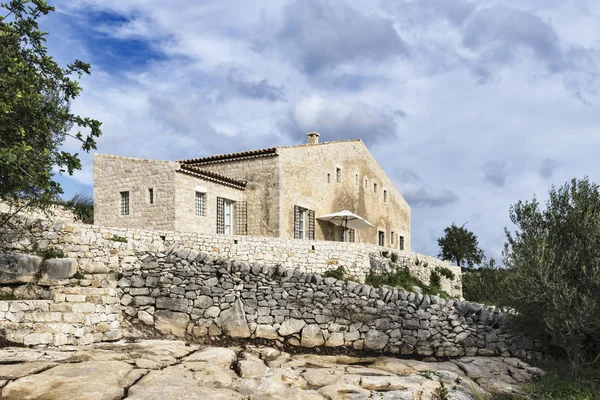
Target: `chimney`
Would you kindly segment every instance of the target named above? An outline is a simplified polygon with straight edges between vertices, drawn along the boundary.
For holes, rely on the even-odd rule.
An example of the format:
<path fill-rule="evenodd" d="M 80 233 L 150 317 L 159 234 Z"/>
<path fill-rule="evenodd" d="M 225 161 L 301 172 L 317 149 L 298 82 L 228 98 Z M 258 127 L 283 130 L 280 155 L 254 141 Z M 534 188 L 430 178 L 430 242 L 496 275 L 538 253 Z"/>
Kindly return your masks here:
<path fill-rule="evenodd" d="M 307 143 L 310 144 L 318 144 L 319 142 L 319 138 L 320 134 L 316 132 L 311 132 L 307 133 L 308 140 Z"/>

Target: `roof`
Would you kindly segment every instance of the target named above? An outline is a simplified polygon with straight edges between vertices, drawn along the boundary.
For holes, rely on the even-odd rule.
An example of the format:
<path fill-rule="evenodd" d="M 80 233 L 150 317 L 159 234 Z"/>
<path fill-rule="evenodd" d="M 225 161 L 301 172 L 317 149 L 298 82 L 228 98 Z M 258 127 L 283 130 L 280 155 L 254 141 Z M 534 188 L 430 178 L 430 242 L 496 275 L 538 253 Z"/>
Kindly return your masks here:
<path fill-rule="evenodd" d="M 219 183 L 239 189 L 244 190 L 246 186 L 247 182 L 238 180 L 231 178 L 212 172 L 203 170 L 199 168 L 192 165 L 181 164 L 180 167 L 181 168 L 178 172 L 206 179 L 215 182 Z"/>
<path fill-rule="evenodd" d="M 205 164 L 229 161 L 235 159 L 242 159 L 272 156 L 277 156 L 277 149 L 285 149 L 307 147 L 321 146 L 349 142 L 360 142 L 362 139 L 353 139 L 351 140 L 344 140 L 327 142 L 312 144 L 307 143 L 298 145 L 284 146 L 239 152 L 216 155 L 179 161 L 182 165 L 199 164 Z"/>

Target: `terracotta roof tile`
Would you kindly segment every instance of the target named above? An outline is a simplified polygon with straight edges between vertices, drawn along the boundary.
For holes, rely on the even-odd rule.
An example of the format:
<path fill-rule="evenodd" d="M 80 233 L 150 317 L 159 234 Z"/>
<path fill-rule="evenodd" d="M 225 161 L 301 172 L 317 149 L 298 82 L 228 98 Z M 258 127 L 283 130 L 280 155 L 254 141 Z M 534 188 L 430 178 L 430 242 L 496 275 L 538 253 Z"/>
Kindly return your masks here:
<path fill-rule="evenodd" d="M 220 183 L 221 183 L 240 189 L 245 189 L 247 182 L 238 180 L 231 178 L 212 172 L 203 170 L 195 166 L 191 165 L 182 164 L 180 165 L 181 169 L 177 171 L 179 172 L 186 173 L 197 176 Z"/>
<path fill-rule="evenodd" d="M 348 142 L 360 142 L 362 139 L 353 139 L 349 140 L 344 140 L 327 142 L 312 144 L 306 143 L 297 145 L 281 146 L 270 148 L 254 150 L 232 153 L 216 155 L 185 160 L 178 161 L 183 165 L 188 164 L 199 164 L 219 162 L 240 158 L 247 158 L 267 156 L 273 156 L 277 155 L 277 149 L 284 149 L 306 147 L 320 146 Z"/>

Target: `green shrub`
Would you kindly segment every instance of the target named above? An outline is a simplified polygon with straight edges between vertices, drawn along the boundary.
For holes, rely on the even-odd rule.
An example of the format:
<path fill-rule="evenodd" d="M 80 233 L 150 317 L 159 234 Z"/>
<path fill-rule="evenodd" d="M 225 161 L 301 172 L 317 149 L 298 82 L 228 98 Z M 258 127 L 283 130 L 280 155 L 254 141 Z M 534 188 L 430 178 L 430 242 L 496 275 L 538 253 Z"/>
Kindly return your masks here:
<path fill-rule="evenodd" d="M 504 263 L 511 271 L 510 290 L 506 297 L 508 306 L 514 309 L 513 321 L 529 338 L 545 340 L 548 344 L 561 348 L 569 362 L 572 375 L 576 377 L 580 366 L 595 365 L 600 366 L 600 303 L 597 298 L 600 290 L 600 187 L 586 179 L 574 180 L 560 187 L 552 187 L 544 208 L 535 197 L 530 201 L 518 202 L 510 208 L 510 219 L 516 226 L 516 232 L 506 231 L 507 240 L 504 253 Z"/>
<path fill-rule="evenodd" d="M 84 275 L 81 271 L 77 271 L 74 275 L 73 278 L 77 279 L 79 280 L 84 279 Z"/>
<path fill-rule="evenodd" d="M 126 238 L 118 235 L 113 235 L 113 236 L 109 238 L 109 240 L 117 242 L 127 243 L 129 241 Z"/>
<path fill-rule="evenodd" d="M 441 276 L 445 277 L 451 280 L 453 280 L 455 279 L 455 275 L 449 268 L 445 267 L 438 267 L 437 270 Z"/>
<path fill-rule="evenodd" d="M 370 272 L 365 279 L 365 284 L 378 288 L 385 285 L 412 291 L 414 286 L 421 288 L 423 294 L 433 295 L 437 295 L 443 298 L 449 298 L 450 296 L 445 292 L 441 290 L 439 286 L 427 285 L 417 278 L 411 275 L 408 269 L 393 265 L 391 273 L 381 274 Z"/>
<path fill-rule="evenodd" d="M 431 271 L 430 276 L 430 285 L 431 287 L 440 288 L 441 286 L 441 275 L 436 271 Z"/>
<path fill-rule="evenodd" d="M 335 269 L 329 270 L 322 274 L 322 277 L 327 278 L 334 278 L 340 280 L 344 280 L 346 274 L 346 270 L 343 266 L 339 266 L 339 267 Z"/>
<path fill-rule="evenodd" d="M 43 250 L 38 250 L 37 253 L 39 255 L 45 259 L 64 258 L 65 258 L 65 254 L 62 250 L 58 248 L 49 247 Z"/>
<path fill-rule="evenodd" d="M 391 262 L 393 263 L 397 263 L 398 261 L 398 254 L 396 252 L 392 252 L 390 258 Z"/>
<path fill-rule="evenodd" d="M 493 395 L 489 400 L 594 400 L 600 400 L 600 391 L 597 386 L 599 383 L 590 377 L 584 377 L 585 369 L 579 379 L 569 379 L 569 375 L 568 371 L 563 371 L 559 373 L 555 371 L 547 373 L 544 377 L 529 383 L 523 387 L 522 393 L 512 395 L 502 394 Z M 599 370 L 595 370 L 597 375 Z"/>
<path fill-rule="evenodd" d="M 492 267 L 483 267 L 478 269 L 472 269 L 462 274 L 462 278 L 463 296 L 467 301 L 491 305 L 504 306 L 506 302 L 506 296 L 509 291 L 510 279 L 512 274 L 509 270 Z"/>
<path fill-rule="evenodd" d="M 337 269 L 329 270 L 322 274 L 322 277 L 327 278 L 331 277 L 340 280 L 350 281 L 355 282 L 359 282 L 357 278 L 353 276 L 347 275 L 347 273 L 344 267 L 340 265 Z"/>

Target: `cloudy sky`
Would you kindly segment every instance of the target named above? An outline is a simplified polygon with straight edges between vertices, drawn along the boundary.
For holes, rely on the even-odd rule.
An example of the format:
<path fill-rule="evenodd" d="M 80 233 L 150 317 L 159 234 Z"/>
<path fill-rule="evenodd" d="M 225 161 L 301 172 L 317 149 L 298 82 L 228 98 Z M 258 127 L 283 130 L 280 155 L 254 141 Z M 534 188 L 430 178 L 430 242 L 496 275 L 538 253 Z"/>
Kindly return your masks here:
<path fill-rule="evenodd" d="M 596 0 L 449 0 L 297 1 L 54 0 L 57 11 L 44 19 L 43 26 L 49 33 L 49 50 L 62 65 L 77 58 L 92 64 L 93 74 L 82 81 L 85 92 L 73 105 L 74 111 L 103 121 L 103 134 L 98 143 L 98 152 L 130 156 L 173 160 L 220 153 L 304 142 L 306 131 L 320 131 L 322 141 L 362 138 L 412 207 L 413 250 L 437 255 L 437 239 L 450 223 L 464 224 L 477 234 L 488 256 L 499 257 L 504 241 L 503 227 L 510 226 L 508 207 L 519 199 L 544 198 L 551 186 L 585 175 L 600 183 L 600 95 L 600 3 Z M 84 170 L 71 177 L 61 177 L 67 196 L 79 191 L 91 193 L 92 175 L 91 158 L 83 157 Z"/>

